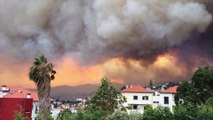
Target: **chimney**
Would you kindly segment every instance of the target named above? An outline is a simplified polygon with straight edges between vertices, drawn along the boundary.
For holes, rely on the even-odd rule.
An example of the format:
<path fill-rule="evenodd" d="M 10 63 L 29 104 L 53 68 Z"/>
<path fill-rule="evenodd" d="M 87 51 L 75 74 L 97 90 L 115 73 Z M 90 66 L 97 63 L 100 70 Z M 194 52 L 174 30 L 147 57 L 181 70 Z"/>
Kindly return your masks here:
<path fill-rule="evenodd" d="M 6 85 L 2 85 L 2 91 L 7 91 L 7 86 Z"/>
<path fill-rule="evenodd" d="M 2 85 L 2 96 L 4 96 L 9 93 L 10 89 L 9 88 L 8 89 L 6 85 Z"/>
<path fill-rule="evenodd" d="M 27 97 L 28 99 L 31 98 L 31 93 L 27 93 Z"/>

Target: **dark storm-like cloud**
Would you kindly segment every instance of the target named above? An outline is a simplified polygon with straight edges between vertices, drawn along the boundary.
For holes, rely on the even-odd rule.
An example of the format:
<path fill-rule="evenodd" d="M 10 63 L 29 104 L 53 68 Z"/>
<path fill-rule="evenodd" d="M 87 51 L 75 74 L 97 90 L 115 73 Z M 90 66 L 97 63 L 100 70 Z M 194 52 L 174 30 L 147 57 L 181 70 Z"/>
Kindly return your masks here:
<path fill-rule="evenodd" d="M 189 70 L 189 71 L 193 72 L 193 69 L 197 67 L 202 66 L 211 65 L 213 60 L 213 37 L 212 39 L 213 31 L 213 24 L 211 24 L 205 33 L 198 35 L 195 36 L 185 42 L 181 45 L 176 48 L 175 48 L 177 52 L 177 57 L 181 63 L 185 64 Z"/>
<path fill-rule="evenodd" d="M 193 35 L 203 33 L 212 21 L 212 16 L 206 9 L 204 4 L 196 2 L 193 0 L 162 0 L 118 0 L 114 1 L 102 0 L 36 0 L 24 0 L 21 2 L 18 0 L 9 1 L 3 0 L 0 3 L 0 50 L 3 51 L 0 57 L 8 56 L 20 60 L 26 60 L 42 53 L 52 58 L 57 58 L 66 54 L 68 54 L 83 64 L 89 64 L 98 63 L 107 59 L 119 57 L 126 59 L 132 59 L 148 61 L 154 61 L 157 55 L 165 53 L 171 48 L 182 44 Z"/>

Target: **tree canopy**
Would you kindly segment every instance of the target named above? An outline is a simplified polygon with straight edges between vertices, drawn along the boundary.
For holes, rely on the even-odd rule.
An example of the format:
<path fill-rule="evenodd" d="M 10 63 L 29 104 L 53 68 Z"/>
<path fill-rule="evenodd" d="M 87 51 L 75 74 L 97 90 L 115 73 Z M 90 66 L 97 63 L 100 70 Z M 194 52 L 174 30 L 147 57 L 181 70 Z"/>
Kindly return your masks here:
<path fill-rule="evenodd" d="M 113 112 L 114 110 L 119 108 L 122 107 L 122 103 L 126 101 L 126 100 L 121 94 L 121 92 L 114 87 L 111 82 L 108 78 L 104 77 L 103 79 L 102 77 L 101 84 L 97 90 L 95 94 L 91 99 L 89 103 L 89 107 L 90 106 L 95 110 L 99 110 L 104 112 L 105 114 Z"/>
<path fill-rule="evenodd" d="M 176 93 L 175 100 L 176 104 L 178 104 L 180 99 L 181 99 L 184 101 L 183 104 L 187 104 L 200 105 L 205 103 L 208 98 L 213 97 L 213 67 L 206 66 L 208 67 L 201 67 L 197 70 L 195 72 L 192 77 L 191 82 L 187 81 L 181 83 L 177 90 L 177 95 Z"/>
<path fill-rule="evenodd" d="M 48 63 L 47 58 L 43 55 L 40 56 L 36 58 L 35 59 L 33 63 L 33 65 L 30 69 L 29 76 L 30 80 L 33 80 L 36 84 L 40 84 L 41 83 L 48 78 L 50 80 L 52 80 L 56 77 L 54 76 L 56 73 L 57 72 L 53 69 L 54 67 L 53 63 Z"/>
<path fill-rule="evenodd" d="M 208 67 L 199 68 L 194 74 L 192 78 L 192 84 L 194 87 L 197 93 L 197 97 L 200 98 L 198 102 L 199 103 L 205 103 L 205 102 L 208 98 L 213 97 L 213 67 L 206 66 Z"/>

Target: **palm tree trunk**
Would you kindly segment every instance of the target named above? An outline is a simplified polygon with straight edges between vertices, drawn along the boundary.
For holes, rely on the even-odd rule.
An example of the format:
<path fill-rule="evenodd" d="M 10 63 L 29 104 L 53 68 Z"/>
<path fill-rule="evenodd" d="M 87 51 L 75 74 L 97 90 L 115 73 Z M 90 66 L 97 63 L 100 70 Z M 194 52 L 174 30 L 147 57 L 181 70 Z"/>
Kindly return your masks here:
<path fill-rule="evenodd" d="M 37 85 L 38 94 L 39 100 L 39 114 L 41 117 L 45 117 L 46 115 L 50 114 L 50 109 L 51 105 L 50 100 L 50 89 L 51 91 L 50 79 L 45 79 L 47 80 L 44 80 Z"/>

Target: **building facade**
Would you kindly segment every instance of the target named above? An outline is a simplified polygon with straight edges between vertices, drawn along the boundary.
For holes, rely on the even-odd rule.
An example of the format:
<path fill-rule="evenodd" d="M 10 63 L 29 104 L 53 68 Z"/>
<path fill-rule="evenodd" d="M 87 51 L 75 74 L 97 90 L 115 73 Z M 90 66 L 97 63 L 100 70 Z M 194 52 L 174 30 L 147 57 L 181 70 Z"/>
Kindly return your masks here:
<path fill-rule="evenodd" d="M 123 105 L 129 109 L 126 111 L 131 112 L 136 111 L 142 113 L 143 113 L 144 109 L 146 109 L 145 106 L 148 105 L 152 105 L 153 95 L 153 91 L 148 90 L 138 85 L 134 85 L 132 86 L 125 88 L 127 89 L 122 90 L 122 95 L 125 96 L 127 101 Z"/>
<path fill-rule="evenodd" d="M 127 101 L 124 104 L 124 106 L 128 108 L 127 111 L 130 112 L 136 112 L 143 113 L 146 108 L 146 107 L 150 106 L 154 108 L 157 108 L 158 106 L 167 107 L 172 111 L 173 111 L 173 107 L 175 106 L 174 97 L 176 93 L 177 87 L 177 86 L 172 87 L 167 89 L 168 90 L 158 91 L 146 89 L 141 86 L 137 85 L 132 85 L 134 86 L 126 87 L 126 89 L 122 90 L 122 95 L 125 96 Z"/>
<path fill-rule="evenodd" d="M 19 112 L 23 114 L 23 115 L 31 120 L 32 118 L 31 114 L 32 110 L 32 100 L 33 102 L 32 98 L 0 98 L 0 120 L 14 120 L 15 116 L 16 113 Z"/>
<path fill-rule="evenodd" d="M 33 99 L 32 106 L 32 111 L 30 112 L 32 117 L 32 120 L 35 120 L 36 117 L 39 109 L 38 104 L 38 96 L 36 92 L 33 92 L 28 90 L 21 87 L 13 86 L 9 86 L 3 85 L 1 90 L 0 93 L 0 98 L 15 99 L 20 99 L 31 98 Z"/>

